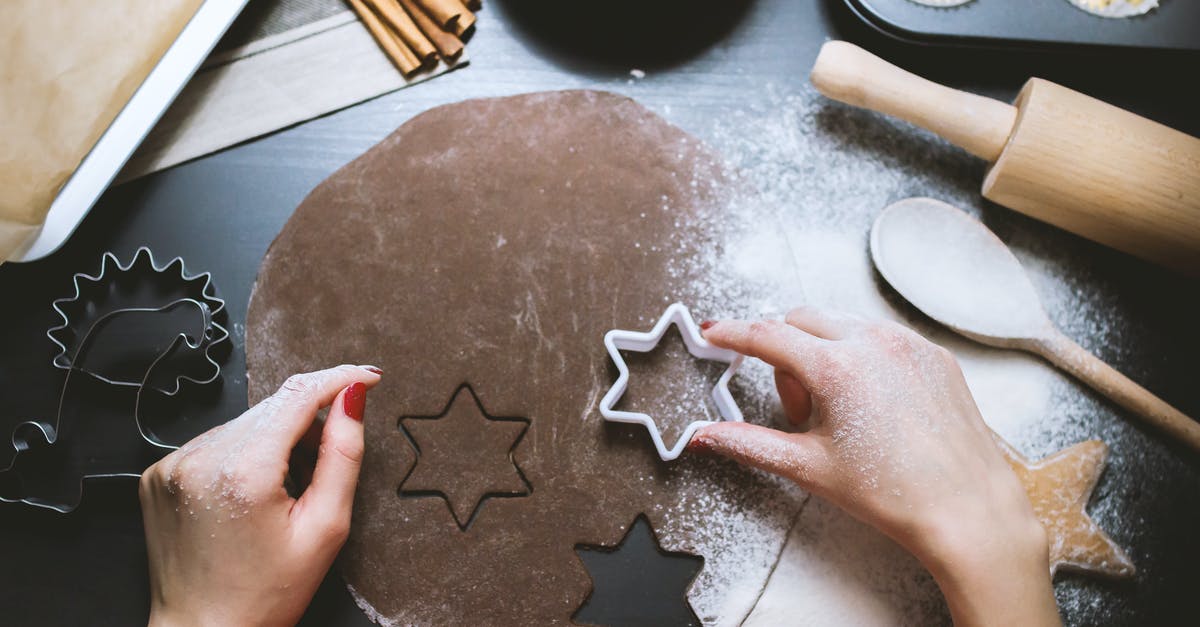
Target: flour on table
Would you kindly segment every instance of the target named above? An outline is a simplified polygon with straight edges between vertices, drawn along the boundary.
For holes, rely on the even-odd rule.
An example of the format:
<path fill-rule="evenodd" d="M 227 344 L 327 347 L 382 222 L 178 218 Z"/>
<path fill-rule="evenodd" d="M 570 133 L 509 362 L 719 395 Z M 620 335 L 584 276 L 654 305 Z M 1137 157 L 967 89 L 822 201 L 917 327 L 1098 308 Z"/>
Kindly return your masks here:
<path fill-rule="evenodd" d="M 852 625 L 856 627 L 892 627 L 900 625 L 932 626 L 949 623 L 945 607 L 935 583 L 918 561 L 893 542 L 824 501 L 811 498 L 789 538 L 789 552 L 778 566 L 756 610 L 746 622 L 744 627 L 773 627 L 788 625 L 823 627 L 833 625 Z M 790 559 L 793 555 L 804 559 Z"/>
<path fill-rule="evenodd" d="M 769 98 L 748 104 L 745 113 L 707 122 L 693 130 L 726 157 L 753 193 L 729 197 L 725 217 L 706 231 L 714 242 L 702 258 L 680 260 L 679 275 L 703 277 L 699 301 L 687 303 L 700 319 L 737 316 L 781 318 L 793 305 L 808 304 L 899 321 L 954 352 L 988 426 L 1033 459 L 1091 437 L 1104 437 L 1115 449 L 1110 465 L 1122 465 L 1121 446 L 1142 447 L 1147 442 L 1080 385 L 1032 355 L 978 345 L 931 322 L 888 288 L 871 264 L 867 237 L 874 218 L 889 204 L 914 195 L 938 198 L 977 216 L 983 211 L 978 192 L 984 165 L 929 134 L 890 119 L 828 102 L 806 87 L 795 93 L 773 89 Z M 914 558 L 876 531 L 816 498 L 809 500 L 747 625 L 925 625 L 949 623 L 949 616 L 936 585 Z M 1080 342 L 1112 346 L 1123 331 L 1111 291 L 1081 288 L 1079 276 L 1088 272 L 1072 250 L 1047 250 L 1044 241 L 1058 241 L 1042 227 L 1011 224 L 1022 219 L 992 208 L 988 226 L 1011 227 L 997 231 L 1023 263 L 1052 320 Z M 1124 497 L 1136 489 L 1132 479 L 1110 471 L 1103 481 L 1119 482 L 1088 508 L 1097 522 L 1126 547 L 1137 519 Z M 1091 623 L 1104 616 L 1103 589 L 1091 581 L 1058 586 L 1059 601 L 1068 624 Z M 760 398 L 774 387 L 771 368 L 750 359 L 733 381 Z M 748 418 L 782 414 L 774 394 L 764 395 L 774 400 L 756 407 L 742 407 Z M 1167 461 L 1150 462 L 1139 452 L 1138 463 L 1171 464 Z M 693 605 L 703 592 L 692 589 Z"/>

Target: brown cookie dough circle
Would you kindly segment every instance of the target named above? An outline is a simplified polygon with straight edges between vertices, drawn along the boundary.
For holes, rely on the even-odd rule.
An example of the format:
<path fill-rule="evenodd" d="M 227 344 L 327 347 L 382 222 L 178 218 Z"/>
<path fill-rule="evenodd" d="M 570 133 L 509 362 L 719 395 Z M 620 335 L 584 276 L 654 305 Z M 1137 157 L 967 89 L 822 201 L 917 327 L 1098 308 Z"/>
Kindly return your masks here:
<path fill-rule="evenodd" d="M 660 462 L 641 427 L 604 423 L 595 404 L 615 378 L 601 339 L 610 328 L 647 329 L 670 302 L 700 303 L 701 258 L 715 245 L 708 226 L 718 220 L 727 174 L 709 148 L 629 99 L 604 92 L 566 91 L 462 102 L 422 113 L 317 187 L 291 217 L 262 263 L 247 317 L 247 360 L 251 403 L 266 397 L 290 374 L 347 362 L 377 364 L 387 375 L 369 397 L 366 421 L 366 452 L 349 541 L 339 564 L 360 605 L 378 622 L 404 624 L 565 624 L 587 596 L 592 584 L 574 550 L 575 544 L 616 545 L 639 513 L 645 513 L 665 549 L 704 556 L 704 567 L 688 594 L 693 608 L 705 624 L 736 624 L 749 612 L 772 568 L 801 499 L 774 480 L 716 460 L 689 457 L 670 464 Z M 469 385 L 488 416 L 524 418 L 529 426 L 511 453 L 531 490 L 485 500 L 464 531 L 443 498 L 400 493 L 418 458 L 400 418 L 439 416 L 463 383 Z M 761 385 L 741 391 L 743 407 L 761 405 Z"/>

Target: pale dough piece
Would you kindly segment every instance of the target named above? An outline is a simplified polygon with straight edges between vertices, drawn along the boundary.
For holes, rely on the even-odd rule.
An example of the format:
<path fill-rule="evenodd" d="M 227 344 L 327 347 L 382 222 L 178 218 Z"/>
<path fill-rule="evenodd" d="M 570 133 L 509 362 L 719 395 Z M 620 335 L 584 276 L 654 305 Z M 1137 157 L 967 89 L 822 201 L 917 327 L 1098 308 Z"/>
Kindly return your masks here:
<path fill-rule="evenodd" d="M 1088 440 L 1057 452 L 1036 462 L 1031 462 L 997 436 L 996 441 L 1027 492 L 1036 516 L 1046 529 L 1050 543 L 1050 565 L 1052 574 L 1059 569 L 1117 577 L 1131 577 L 1135 572 L 1135 566 L 1125 552 L 1087 515 L 1086 507 L 1104 467 L 1108 452 L 1108 446 L 1099 440 Z"/>

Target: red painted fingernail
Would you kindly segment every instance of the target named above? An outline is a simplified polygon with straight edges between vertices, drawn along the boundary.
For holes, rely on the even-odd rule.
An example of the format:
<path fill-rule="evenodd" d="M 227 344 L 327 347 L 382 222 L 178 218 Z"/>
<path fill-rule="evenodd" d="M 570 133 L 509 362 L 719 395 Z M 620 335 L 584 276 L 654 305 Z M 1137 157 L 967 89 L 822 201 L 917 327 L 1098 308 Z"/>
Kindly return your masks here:
<path fill-rule="evenodd" d="M 345 414 L 351 418 L 361 422 L 364 414 L 366 401 L 366 388 L 364 384 L 360 382 L 356 382 L 346 388 L 343 398 L 343 409 Z"/>
<path fill-rule="evenodd" d="M 702 330 L 707 330 L 716 324 L 717 321 L 707 320 L 702 322 L 699 325 Z"/>
<path fill-rule="evenodd" d="M 708 442 L 703 437 L 696 433 L 685 447 L 687 451 L 694 453 L 710 453 L 712 449 Z"/>
<path fill-rule="evenodd" d="M 379 375 L 383 375 L 383 370 L 377 366 L 367 365 L 363 365 L 359 367 L 369 372 Z"/>

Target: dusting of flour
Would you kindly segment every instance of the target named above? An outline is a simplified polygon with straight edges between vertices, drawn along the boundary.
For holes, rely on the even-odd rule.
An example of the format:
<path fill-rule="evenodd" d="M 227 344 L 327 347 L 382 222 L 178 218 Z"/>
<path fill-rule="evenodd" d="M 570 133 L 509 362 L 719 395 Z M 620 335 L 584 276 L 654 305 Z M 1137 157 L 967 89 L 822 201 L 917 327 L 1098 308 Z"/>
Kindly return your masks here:
<path fill-rule="evenodd" d="M 1115 448 L 1111 466 L 1089 511 L 1120 544 L 1128 547 L 1140 534 L 1129 497 L 1138 487 L 1121 472 L 1126 464 L 1162 472 L 1174 462 L 1154 451 L 1149 442 L 1082 387 L 1033 356 L 977 345 L 935 325 L 887 288 L 870 263 L 867 234 L 876 215 L 890 203 L 912 196 L 935 197 L 986 219 L 1013 246 L 1054 322 L 1085 345 L 1115 345 L 1125 331 L 1109 285 L 1081 282 L 1077 251 L 1045 251 L 1041 240 L 1063 241 L 1044 227 L 984 206 L 977 193 L 984 166 L 938 139 L 900 123 L 825 101 L 807 87 L 791 91 L 769 89 L 767 98 L 750 100 L 743 114 L 684 125 L 716 148 L 739 174 L 743 192 L 730 193 L 720 219 L 697 230 L 713 242 L 701 258 L 677 260 L 679 276 L 703 276 L 692 310 L 700 319 L 732 316 L 781 317 L 792 305 L 809 304 L 902 322 L 955 353 L 987 424 L 1033 460 L 1090 437 L 1101 437 Z M 919 564 L 891 541 L 828 504 L 811 498 L 793 528 L 781 558 L 746 625 L 934 625 L 950 621 L 941 594 Z M 1059 580 L 1057 594 L 1067 623 L 1093 623 L 1109 617 L 1104 589 L 1087 580 Z M 749 420 L 779 419 L 770 368 L 751 360 L 734 381 L 746 399 L 772 398 L 742 406 Z M 736 586 L 738 582 L 705 580 L 692 588 L 692 606 L 720 615 L 713 605 L 722 596 L 704 586 Z M 754 551 L 749 543 L 732 543 L 730 551 Z M 680 511 L 706 503 L 686 503 Z M 771 557 L 754 555 L 751 564 Z"/>

